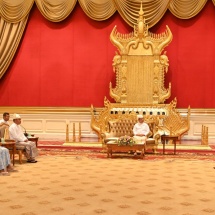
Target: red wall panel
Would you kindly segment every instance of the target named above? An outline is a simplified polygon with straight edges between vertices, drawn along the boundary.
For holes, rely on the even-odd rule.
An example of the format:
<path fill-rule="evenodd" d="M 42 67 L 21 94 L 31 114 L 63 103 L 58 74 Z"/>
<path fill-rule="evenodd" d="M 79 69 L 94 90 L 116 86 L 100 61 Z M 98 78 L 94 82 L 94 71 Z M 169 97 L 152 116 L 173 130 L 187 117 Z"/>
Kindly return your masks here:
<path fill-rule="evenodd" d="M 67 19 L 59 23 L 54 23 L 45 19 L 38 10 L 35 5 L 31 12 L 26 30 L 17 52 L 11 65 L 5 75 L 0 81 L 0 106 L 63 106 L 88 107 L 92 104 L 98 107 L 102 107 L 105 95 L 109 98 L 109 82 L 115 83 L 115 75 L 112 70 L 112 60 L 115 54 L 116 49 L 109 40 L 109 36 L 114 26 L 117 25 L 118 32 L 125 33 L 133 31 L 123 20 L 117 12 L 110 19 L 101 22 L 95 21 L 87 17 L 78 4 Z M 176 96 L 178 101 L 177 107 L 181 108 L 185 108 L 189 105 L 193 108 L 215 108 L 214 93 L 215 95 L 214 78 L 215 44 L 214 40 L 215 30 L 215 6 L 210 2 L 208 2 L 202 12 L 192 19 L 186 20 L 181 20 L 175 17 L 168 11 L 159 23 L 149 31 L 160 33 L 164 31 L 167 24 L 173 33 L 173 40 L 166 49 L 170 62 L 169 70 L 166 76 L 165 86 L 167 87 L 170 81 L 172 84 L 172 97 L 166 102 L 170 102 Z"/>
<path fill-rule="evenodd" d="M 179 19 L 173 16 L 168 12 L 158 24 L 152 30 L 157 32 L 164 31 L 165 25 L 169 26 L 173 34 L 173 40 L 167 48 L 167 52 L 170 62 L 170 66 L 167 74 L 166 87 L 169 81 L 172 83 L 172 97 L 166 102 L 170 102 L 176 96 L 178 101 L 177 107 L 186 107 L 189 105 L 193 108 L 215 108 L 215 100 L 213 99 L 215 95 L 215 88 L 213 83 L 215 76 L 215 40 L 213 39 L 215 34 L 215 8 L 212 2 L 208 2 L 202 11 L 192 19 L 184 20 Z"/>

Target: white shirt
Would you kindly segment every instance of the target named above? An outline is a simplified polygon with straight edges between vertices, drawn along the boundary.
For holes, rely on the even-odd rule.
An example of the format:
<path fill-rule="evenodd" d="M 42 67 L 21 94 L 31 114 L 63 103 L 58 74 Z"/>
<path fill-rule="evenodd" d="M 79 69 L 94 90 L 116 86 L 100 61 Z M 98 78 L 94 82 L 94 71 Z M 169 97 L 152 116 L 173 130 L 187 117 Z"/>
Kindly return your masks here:
<path fill-rule="evenodd" d="M 15 123 L 13 123 L 9 128 L 9 130 L 10 138 L 16 141 L 17 142 L 24 142 L 26 139 L 27 141 L 27 139 L 24 134 L 20 125 L 18 125 Z"/>
<path fill-rule="evenodd" d="M 139 122 L 135 124 L 133 130 L 134 136 L 138 134 L 144 134 L 146 136 L 150 131 L 148 124 L 143 122 L 144 123 L 139 123 Z"/>
<path fill-rule="evenodd" d="M 1 119 L 0 122 L 0 124 L 5 124 L 9 125 L 8 121 L 6 121 L 3 119 Z"/>

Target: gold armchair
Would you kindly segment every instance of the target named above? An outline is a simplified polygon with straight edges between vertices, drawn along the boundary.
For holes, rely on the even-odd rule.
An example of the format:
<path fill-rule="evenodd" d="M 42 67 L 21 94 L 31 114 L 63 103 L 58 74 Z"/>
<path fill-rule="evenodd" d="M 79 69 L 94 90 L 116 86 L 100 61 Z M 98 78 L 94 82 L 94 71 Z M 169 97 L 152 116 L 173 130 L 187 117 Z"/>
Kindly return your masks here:
<path fill-rule="evenodd" d="M 19 158 L 19 163 L 22 164 L 22 158 L 24 153 L 25 155 L 25 147 L 23 146 L 16 146 L 15 154 L 18 154 Z M 14 140 L 10 139 L 9 132 L 9 127 L 6 127 L 4 133 L 4 138 L 5 142 L 15 142 Z M 11 154 L 11 149 L 10 152 Z"/>
<path fill-rule="evenodd" d="M 4 138 L 5 134 L 5 130 L 8 129 L 9 126 L 7 125 L 0 125 L 0 138 Z"/>

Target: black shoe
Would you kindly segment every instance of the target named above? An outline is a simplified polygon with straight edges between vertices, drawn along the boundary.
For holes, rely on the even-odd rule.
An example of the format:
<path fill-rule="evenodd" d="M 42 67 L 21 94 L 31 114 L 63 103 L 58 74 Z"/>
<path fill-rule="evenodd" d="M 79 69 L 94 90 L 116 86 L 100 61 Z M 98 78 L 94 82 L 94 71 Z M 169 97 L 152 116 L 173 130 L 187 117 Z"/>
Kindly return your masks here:
<path fill-rule="evenodd" d="M 37 161 L 35 160 L 27 160 L 28 163 L 37 163 Z"/>

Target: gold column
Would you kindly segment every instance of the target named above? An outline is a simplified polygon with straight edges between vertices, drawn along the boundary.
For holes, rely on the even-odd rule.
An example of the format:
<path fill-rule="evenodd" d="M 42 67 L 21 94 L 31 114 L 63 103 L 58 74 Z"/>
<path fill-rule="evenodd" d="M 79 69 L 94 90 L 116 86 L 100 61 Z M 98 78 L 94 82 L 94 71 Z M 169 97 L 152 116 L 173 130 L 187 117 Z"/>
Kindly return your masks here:
<path fill-rule="evenodd" d="M 203 125 L 202 126 L 201 141 L 201 145 L 208 145 L 208 127 L 207 127 Z"/>
<path fill-rule="evenodd" d="M 76 142 L 75 129 L 75 123 L 73 123 L 73 142 Z"/>
<path fill-rule="evenodd" d="M 79 142 L 81 142 L 81 123 L 79 121 Z"/>
<path fill-rule="evenodd" d="M 69 142 L 69 125 L 67 123 L 66 128 L 66 142 Z"/>

